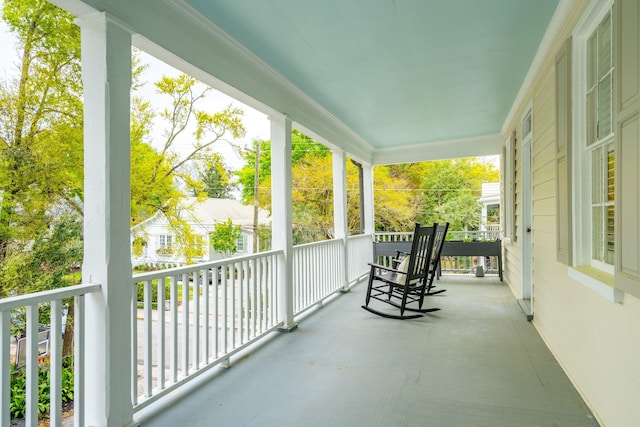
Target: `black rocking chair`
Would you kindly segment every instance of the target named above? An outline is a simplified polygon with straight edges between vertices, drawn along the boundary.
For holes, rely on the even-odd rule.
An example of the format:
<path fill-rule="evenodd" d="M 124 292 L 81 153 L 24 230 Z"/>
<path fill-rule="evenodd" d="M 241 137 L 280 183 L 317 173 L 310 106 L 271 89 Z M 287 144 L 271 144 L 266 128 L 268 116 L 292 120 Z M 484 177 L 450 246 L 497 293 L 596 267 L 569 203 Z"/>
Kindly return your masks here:
<path fill-rule="evenodd" d="M 441 253 L 446 237 L 449 225 L 448 222 L 443 225 L 437 224 L 434 239 L 431 261 L 429 266 L 429 270 L 427 278 L 428 281 L 425 295 L 435 295 L 440 294 L 446 291 L 446 289 L 435 290 L 431 290 L 436 287 L 433 283 L 434 278 L 439 277 L 439 267 L 441 260 Z M 397 251 L 395 260 L 393 260 L 394 266 L 398 264 L 397 260 L 409 255 L 407 252 Z"/>
<path fill-rule="evenodd" d="M 438 276 L 440 261 L 441 263 L 441 254 L 449 226 L 448 222 L 443 225 L 437 225 L 435 235 L 431 261 L 428 274 L 426 295 L 436 295 L 445 292 L 447 289 L 442 289 L 434 291 L 432 289 L 436 287 L 433 283 L 434 278 Z"/>
<path fill-rule="evenodd" d="M 370 263 L 371 268 L 365 304 L 361 307 L 370 312 L 383 317 L 398 319 L 412 319 L 423 317 L 426 313 L 441 310 L 437 308 L 422 309 L 428 283 L 428 277 L 432 260 L 432 254 L 436 233 L 438 227 L 436 223 L 431 227 L 423 227 L 416 223 L 413 238 L 411 252 L 396 266 L 392 268 Z M 378 310 L 369 306 L 372 299 L 388 304 L 400 310 L 400 315 L 393 314 Z M 405 311 L 417 313 L 405 315 Z"/>

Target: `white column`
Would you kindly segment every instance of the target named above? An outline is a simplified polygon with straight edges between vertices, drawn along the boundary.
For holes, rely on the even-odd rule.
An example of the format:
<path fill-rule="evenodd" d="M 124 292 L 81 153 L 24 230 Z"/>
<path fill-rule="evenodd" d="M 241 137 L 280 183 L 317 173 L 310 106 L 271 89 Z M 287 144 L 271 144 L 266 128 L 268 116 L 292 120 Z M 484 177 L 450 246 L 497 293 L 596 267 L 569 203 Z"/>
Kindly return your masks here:
<path fill-rule="evenodd" d="M 363 185 L 364 205 L 362 208 L 364 211 L 364 217 L 365 221 L 363 225 L 363 233 L 372 235 L 375 233 L 374 212 L 373 169 L 372 165 L 362 164 L 363 172 Z"/>
<path fill-rule="evenodd" d="M 293 248 L 292 225 L 292 163 L 291 120 L 285 116 L 272 117 L 270 118 L 271 126 L 271 157 L 272 195 L 272 250 L 283 250 L 283 256 L 279 258 L 278 273 L 278 301 L 279 319 L 282 323 L 281 330 L 288 331 L 294 330 L 297 326 L 293 319 Z"/>
<path fill-rule="evenodd" d="M 82 70 L 84 89 L 84 248 L 83 281 L 102 284 L 102 292 L 88 294 L 86 301 L 85 365 L 86 369 L 85 395 L 86 409 L 86 426 L 122 426 L 131 424 L 133 415 L 132 396 L 132 352 L 131 337 L 132 273 L 130 243 L 130 130 L 131 35 L 102 12 L 80 18 L 82 50 Z"/>
<path fill-rule="evenodd" d="M 348 267 L 348 236 L 349 234 L 347 212 L 346 173 L 346 153 L 342 150 L 332 150 L 333 168 L 333 180 L 334 224 L 334 237 L 343 241 L 342 245 L 344 249 L 342 262 L 343 268 L 343 281 L 342 286 L 344 290 L 348 289 L 349 278 Z"/>

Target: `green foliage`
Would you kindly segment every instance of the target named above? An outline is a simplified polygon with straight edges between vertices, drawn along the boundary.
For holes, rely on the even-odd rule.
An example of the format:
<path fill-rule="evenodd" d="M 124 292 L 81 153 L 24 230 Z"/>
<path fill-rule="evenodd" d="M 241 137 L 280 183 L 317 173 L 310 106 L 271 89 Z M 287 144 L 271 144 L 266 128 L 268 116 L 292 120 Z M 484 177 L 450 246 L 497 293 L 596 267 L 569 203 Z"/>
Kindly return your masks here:
<path fill-rule="evenodd" d="M 231 198 L 231 194 L 235 187 L 231 182 L 231 173 L 226 167 L 220 153 L 215 153 L 208 157 L 201 166 L 199 166 L 197 172 L 199 179 L 190 185 L 192 194 L 197 196 L 203 193 L 210 198 L 217 198 L 226 199 Z"/>
<path fill-rule="evenodd" d="M 0 81 L 0 188 L 0 267 L 6 274 L 22 264 L 32 262 L 21 254 L 30 246 L 32 241 L 47 232 L 54 217 L 58 215 L 60 210 L 81 212 L 82 184 L 82 114 L 80 66 L 80 34 L 72 16 L 44 0 L 6 0 L 1 14 L 9 28 L 18 38 L 18 66 L 16 76 Z M 3 285 L 0 296 L 8 286 Z"/>
<path fill-rule="evenodd" d="M 24 370 L 16 371 L 11 365 L 10 404 L 9 410 L 12 418 L 24 418 L 26 415 L 26 374 Z M 50 407 L 50 370 L 48 365 L 40 365 L 38 371 L 38 414 L 40 417 L 45 416 L 49 413 Z M 74 396 L 74 387 L 73 360 L 70 358 L 65 358 L 62 365 L 61 392 L 62 402 L 68 402 L 73 400 Z"/>
<path fill-rule="evenodd" d="M 223 254 L 228 257 L 229 256 L 237 251 L 237 240 L 242 236 L 242 230 L 240 226 L 233 225 L 233 224 L 230 218 L 226 222 L 215 224 L 214 232 L 210 235 L 211 241 L 211 245 L 215 251 Z"/>
<path fill-rule="evenodd" d="M 254 189 L 256 150 L 258 147 L 260 152 L 259 164 L 260 190 L 259 199 L 261 200 L 266 197 L 270 189 L 262 184 L 270 180 L 271 172 L 271 154 L 270 141 L 253 141 L 253 145 L 252 149 L 243 151 L 243 156 L 246 161 L 246 165 L 237 173 L 242 192 L 240 197 L 245 204 L 253 202 L 254 194 Z M 308 157 L 326 157 L 331 154 L 328 148 L 309 137 L 294 129 L 291 136 L 292 140 L 292 164 L 297 165 L 303 162 Z M 265 206 L 261 202 L 261 206 Z"/>
<path fill-rule="evenodd" d="M 151 288 L 152 288 L 151 302 L 153 307 L 156 307 L 158 302 L 159 288 L 157 279 L 153 279 Z M 137 302 L 144 302 L 144 282 L 137 283 Z M 170 282 L 170 278 L 164 278 L 164 300 L 167 301 L 170 299 L 170 288 L 169 286 Z"/>
<path fill-rule="evenodd" d="M 29 250 L 11 251 L 0 265 L 0 296 L 8 294 L 13 291 L 21 293 L 32 292 L 63 287 L 68 285 L 69 272 L 80 267 L 83 253 L 81 222 L 76 215 L 62 215 L 54 219 L 49 228 L 42 234 L 35 237 Z"/>
<path fill-rule="evenodd" d="M 409 182 L 406 191 L 413 191 L 416 196 L 416 215 L 415 220 L 422 223 L 449 222 L 451 231 L 462 230 L 476 230 L 479 224 L 481 207 L 477 201 L 481 197 L 482 182 L 497 182 L 499 178 L 499 172 L 493 165 L 474 158 L 460 158 L 390 166 L 390 173 L 396 176 L 402 176 Z M 378 206 L 376 192 L 376 208 Z"/>
<path fill-rule="evenodd" d="M 407 190 L 410 186 L 410 182 L 403 174 L 395 174 L 392 167 L 386 166 L 375 166 L 374 171 L 375 225 L 376 231 L 384 231 L 389 232 L 410 230 L 415 220 L 415 193 Z"/>
<path fill-rule="evenodd" d="M 181 181 L 187 188 L 200 194 L 199 188 L 204 186 L 194 181 L 191 164 L 203 161 L 205 170 L 216 164 L 211 148 L 216 143 L 230 137 L 238 138 L 246 134 L 241 120 L 243 111 L 230 105 L 221 111 L 212 114 L 207 111 L 199 109 L 201 102 L 213 89 L 198 82 L 193 77 L 183 74 L 176 77 L 163 76 L 161 80 L 155 83 L 157 94 L 169 99 L 172 105 L 159 113 L 164 123 L 164 137 L 159 149 L 155 149 L 146 143 L 155 114 L 151 109 L 150 104 L 134 97 L 132 119 L 132 178 L 131 182 L 132 202 L 132 225 L 136 225 L 160 211 L 167 220 L 172 233 L 175 237 L 174 248 L 190 262 L 193 258 L 201 256 L 204 250 L 202 237 L 194 233 L 184 213 L 193 208 L 182 202 L 184 196 L 175 184 Z M 176 146 L 182 134 L 195 125 L 193 136 L 195 140 L 185 155 L 179 157 Z M 133 241 L 140 243 L 145 240 L 144 229 L 138 228 Z M 141 251 L 142 245 L 134 246 L 134 250 Z"/>

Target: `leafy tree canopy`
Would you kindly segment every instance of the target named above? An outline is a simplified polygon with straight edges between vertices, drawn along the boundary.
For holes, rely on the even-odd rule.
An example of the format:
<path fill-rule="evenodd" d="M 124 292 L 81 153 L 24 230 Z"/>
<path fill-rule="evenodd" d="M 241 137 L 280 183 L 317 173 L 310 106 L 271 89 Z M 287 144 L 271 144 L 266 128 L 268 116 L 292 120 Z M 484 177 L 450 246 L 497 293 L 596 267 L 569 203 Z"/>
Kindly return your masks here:
<path fill-rule="evenodd" d="M 211 245 L 215 251 L 223 254 L 228 257 L 229 256 L 237 251 L 237 240 L 242 236 L 242 230 L 240 226 L 235 226 L 230 219 L 225 222 L 215 224 L 214 231 L 210 236 L 211 241 Z"/>

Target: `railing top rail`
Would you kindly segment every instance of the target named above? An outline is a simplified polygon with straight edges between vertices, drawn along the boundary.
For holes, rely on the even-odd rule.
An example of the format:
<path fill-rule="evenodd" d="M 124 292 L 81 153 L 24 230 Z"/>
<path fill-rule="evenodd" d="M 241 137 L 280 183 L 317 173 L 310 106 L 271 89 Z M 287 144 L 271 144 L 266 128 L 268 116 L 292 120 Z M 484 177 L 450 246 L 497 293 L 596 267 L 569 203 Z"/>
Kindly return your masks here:
<path fill-rule="evenodd" d="M 189 265 L 149 272 L 139 273 L 132 276 L 133 282 L 139 282 L 147 280 L 151 280 L 163 277 L 180 274 L 196 272 L 207 269 L 219 267 L 231 264 L 250 260 L 263 258 L 282 254 L 283 250 L 272 250 L 253 254 L 236 256 L 214 261 L 210 261 Z"/>
<path fill-rule="evenodd" d="M 57 289 L 44 291 L 0 299 L 0 311 L 5 311 L 25 306 L 37 304 L 76 296 L 99 291 L 101 289 L 101 285 L 97 284 L 80 284 Z"/>
<path fill-rule="evenodd" d="M 375 235 L 385 236 L 389 236 L 406 235 L 412 234 L 412 232 L 376 232 Z"/>
<path fill-rule="evenodd" d="M 357 235 L 352 235 L 348 236 L 348 239 L 351 240 L 368 238 L 370 239 L 374 236 L 371 234 L 359 234 Z"/>
<path fill-rule="evenodd" d="M 328 239 L 330 240 L 326 240 L 315 242 L 313 242 L 297 245 L 294 246 L 294 249 L 317 246 L 329 245 L 334 244 L 341 241 L 341 239 Z"/>

